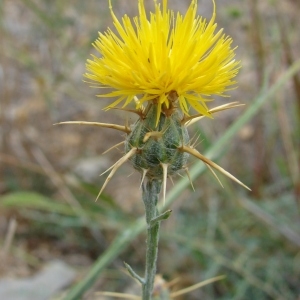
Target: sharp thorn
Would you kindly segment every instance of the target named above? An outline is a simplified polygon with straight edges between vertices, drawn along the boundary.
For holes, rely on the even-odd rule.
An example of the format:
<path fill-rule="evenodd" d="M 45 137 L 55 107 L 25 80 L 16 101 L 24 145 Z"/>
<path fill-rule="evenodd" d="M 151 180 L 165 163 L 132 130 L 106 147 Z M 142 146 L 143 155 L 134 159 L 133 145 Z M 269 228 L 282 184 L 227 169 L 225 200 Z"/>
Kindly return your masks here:
<path fill-rule="evenodd" d="M 190 182 L 192 188 L 194 192 L 195 192 L 195 191 L 192 180 L 191 179 L 190 174 L 187 167 L 185 168 L 184 169 Z"/>
<path fill-rule="evenodd" d="M 64 121 L 66 122 L 61 122 L 53 124 L 54 125 L 62 125 L 67 124 L 80 125 L 84 125 L 97 126 L 105 128 L 109 128 L 117 130 L 124 132 L 128 134 L 132 131 L 131 130 L 128 126 L 123 126 L 115 124 L 105 123 L 92 122 L 78 121 Z"/>
<path fill-rule="evenodd" d="M 213 175 L 219 183 L 220 184 L 223 189 L 224 187 L 222 183 L 215 172 L 214 171 L 210 166 L 211 165 L 206 164 L 206 165 L 210 171 L 211 171 Z"/>
<path fill-rule="evenodd" d="M 195 149 L 193 149 L 187 146 L 183 146 L 179 148 L 178 149 L 184 152 L 186 152 L 192 155 L 201 160 L 206 164 L 222 173 L 231 179 L 250 191 L 252 190 L 235 177 L 224 169 L 200 153 Z"/>
<path fill-rule="evenodd" d="M 110 108 L 113 109 L 129 112 L 134 113 L 141 117 L 143 120 L 145 116 L 142 108 L 138 109 L 128 109 L 116 107 L 114 107 Z"/>
<path fill-rule="evenodd" d="M 168 164 L 162 163 L 161 164 L 163 171 L 163 206 L 165 205 L 166 191 L 167 175 L 168 168 Z"/>
<path fill-rule="evenodd" d="M 144 137 L 143 142 L 145 143 L 150 139 L 148 138 L 152 137 L 156 140 L 160 139 L 163 135 L 164 132 L 155 131 L 151 131 L 151 132 L 146 133 Z"/>
<path fill-rule="evenodd" d="M 125 143 L 125 141 L 123 141 L 111 147 L 102 153 L 103 155 L 107 153 L 115 148 L 116 148 L 121 145 Z"/>
<path fill-rule="evenodd" d="M 124 164 L 127 160 L 135 154 L 137 150 L 137 148 L 133 148 L 120 159 L 110 168 L 108 168 L 112 170 L 106 179 L 100 191 L 97 196 L 96 201 L 98 200 L 102 192 L 106 186 L 117 170 L 120 166 Z"/>
<path fill-rule="evenodd" d="M 146 175 L 148 171 L 148 169 L 142 169 L 142 176 L 140 186 L 140 190 L 141 188 L 143 183 Z"/>
<path fill-rule="evenodd" d="M 112 297 L 120 299 L 139 300 L 141 300 L 141 297 L 130 294 L 125 293 L 109 292 L 96 292 L 95 294 L 98 296 L 105 296 Z"/>
<path fill-rule="evenodd" d="M 208 112 L 212 114 L 213 113 L 215 113 L 237 107 L 243 106 L 246 105 L 241 103 L 234 101 L 236 102 L 232 102 L 218 106 L 209 110 Z M 197 115 L 188 116 L 184 116 L 184 117 L 181 122 L 182 125 L 190 126 L 191 125 L 205 117 L 203 114 L 195 114 Z"/>

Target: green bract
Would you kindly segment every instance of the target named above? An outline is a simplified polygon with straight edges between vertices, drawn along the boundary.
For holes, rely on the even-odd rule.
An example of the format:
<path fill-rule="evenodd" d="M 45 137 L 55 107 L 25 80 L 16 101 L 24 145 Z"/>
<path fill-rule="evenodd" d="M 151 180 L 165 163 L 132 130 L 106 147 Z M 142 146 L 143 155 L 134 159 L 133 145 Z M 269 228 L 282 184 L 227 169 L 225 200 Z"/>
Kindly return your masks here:
<path fill-rule="evenodd" d="M 181 112 L 177 109 L 173 110 L 171 115 L 167 116 L 163 113 L 161 113 L 158 124 L 156 125 L 157 110 L 158 108 L 156 104 L 149 104 L 142 117 L 132 125 L 131 132 L 127 137 L 125 143 L 125 152 L 127 153 L 133 148 L 137 148 L 138 150 L 130 159 L 131 162 L 136 170 L 140 172 L 146 172 L 146 176 L 150 179 L 163 179 L 163 164 L 167 165 L 167 175 L 173 175 L 185 167 L 189 154 L 185 152 L 180 151 L 179 148 L 188 145 L 190 140 L 188 132 L 185 126 L 181 124 L 183 117 Z"/>

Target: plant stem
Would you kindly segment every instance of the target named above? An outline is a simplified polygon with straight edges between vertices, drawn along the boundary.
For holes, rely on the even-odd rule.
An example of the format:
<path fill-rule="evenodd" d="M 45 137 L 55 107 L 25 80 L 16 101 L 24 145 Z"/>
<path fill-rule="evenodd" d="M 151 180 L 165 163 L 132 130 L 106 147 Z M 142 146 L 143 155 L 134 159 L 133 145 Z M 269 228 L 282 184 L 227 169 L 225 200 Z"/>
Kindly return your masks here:
<path fill-rule="evenodd" d="M 159 233 L 160 222 L 159 217 L 156 222 L 153 222 L 154 219 L 158 217 L 158 213 L 157 206 L 158 198 L 162 183 L 161 180 L 150 180 L 145 184 L 143 184 L 143 199 L 145 207 L 146 218 L 147 226 L 147 238 L 146 261 L 146 265 L 144 283 L 142 286 L 142 290 L 143 300 L 151 300 L 154 285 L 154 281 L 156 273 L 156 266 L 158 249 Z"/>

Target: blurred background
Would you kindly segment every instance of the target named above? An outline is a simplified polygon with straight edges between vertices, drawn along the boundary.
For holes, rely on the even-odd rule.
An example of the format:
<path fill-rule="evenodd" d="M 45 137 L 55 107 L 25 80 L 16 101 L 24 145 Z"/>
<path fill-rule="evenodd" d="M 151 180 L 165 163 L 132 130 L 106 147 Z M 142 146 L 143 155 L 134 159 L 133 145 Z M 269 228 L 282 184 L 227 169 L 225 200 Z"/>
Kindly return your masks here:
<path fill-rule="evenodd" d="M 122 156 L 122 146 L 102 156 L 103 152 L 124 139 L 119 132 L 108 129 L 76 125 L 52 126 L 56 122 L 76 120 L 122 124 L 134 122 L 136 116 L 116 110 L 102 111 L 110 101 L 94 96 L 101 91 L 89 87 L 83 80 L 86 59 L 94 52 L 91 44 L 112 22 L 106 0 L 79 1 L 39 0 L 1 0 L 0 6 L 0 299 L 52 299 L 62 297 L 78 282 L 83 282 L 97 258 L 107 252 L 114 239 L 144 214 L 139 187 L 140 175 L 128 164 L 121 166 L 96 203 L 95 199 L 107 175 L 98 176 Z M 231 98 L 216 98 L 211 107 L 231 101 L 240 101 L 247 106 L 217 114 L 213 120 L 202 120 L 191 128 L 191 135 L 199 136 L 198 150 L 204 154 L 216 145 L 235 121 L 245 117 L 244 113 L 251 110 L 260 96 L 264 101 L 257 113 L 243 124 L 232 138 L 228 138 L 215 161 L 251 188 L 251 193 L 221 175 L 222 188 L 210 173 L 206 171 L 193 181 L 195 192 L 190 186 L 178 194 L 171 206 L 173 213 L 170 219 L 162 224 L 159 253 L 158 270 L 167 281 L 178 280 L 170 289 L 176 291 L 217 275 L 226 275 L 225 279 L 206 286 L 178 299 L 300 299 L 300 231 L 299 227 L 300 189 L 299 165 L 300 145 L 300 84 L 299 71 L 290 76 L 269 98 L 269 93 L 287 73 L 288 68 L 299 63 L 300 35 L 300 0 L 217 0 L 217 24 L 232 38 L 237 49 L 237 59 L 242 61 L 242 68 L 237 78 L 238 88 L 230 92 Z M 84 291 L 84 295 L 73 299 L 107 299 L 96 294 L 99 290 L 137 294 L 135 283 L 124 271 L 123 261 L 129 262 L 140 275 L 144 269 L 145 237 L 143 232 L 120 248 L 116 258 L 104 265 L 97 277 Z M 137 14 L 137 0 L 114 0 L 113 5 L 116 16 Z M 209 19 L 212 13 L 211 0 L 200 0 L 198 13 Z M 169 0 L 169 7 L 184 14 L 191 1 Z M 147 7 L 153 9 L 152 0 L 145 0 Z M 184 180 L 179 177 L 174 179 L 175 185 Z M 168 184 L 169 191 L 175 188 Z"/>

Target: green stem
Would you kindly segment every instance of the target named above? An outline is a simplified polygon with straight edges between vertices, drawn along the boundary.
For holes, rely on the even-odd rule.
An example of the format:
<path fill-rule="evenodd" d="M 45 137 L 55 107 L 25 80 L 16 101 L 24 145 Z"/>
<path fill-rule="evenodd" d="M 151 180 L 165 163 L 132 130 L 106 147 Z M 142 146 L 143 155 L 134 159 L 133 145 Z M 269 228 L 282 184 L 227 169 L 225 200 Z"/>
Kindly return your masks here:
<path fill-rule="evenodd" d="M 159 219 L 155 222 L 152 221 L 157 218 L 158 214 L 157 206 L 158 198 L 162 183 L 161 180 L 150 180 L 145 184 L 143 186 L 143 199 L 145 207 L 147 227 L 147 238 L 146 261 L 146 265 L 144 283 L 142 286 L 143 300 L 151 300 L 154 285 L 154 281 L 156 273 L 156 266 L 158 249 L 159 233 L 160 221 Z"/>

